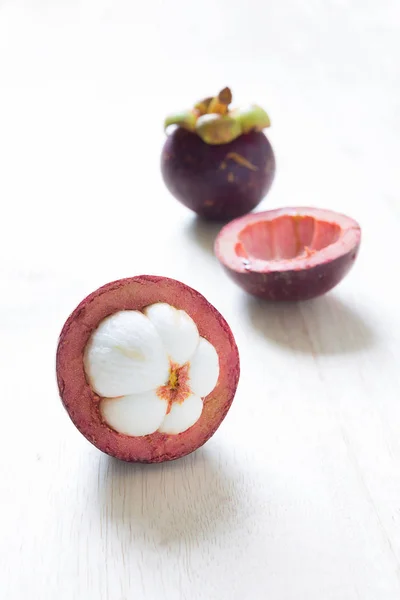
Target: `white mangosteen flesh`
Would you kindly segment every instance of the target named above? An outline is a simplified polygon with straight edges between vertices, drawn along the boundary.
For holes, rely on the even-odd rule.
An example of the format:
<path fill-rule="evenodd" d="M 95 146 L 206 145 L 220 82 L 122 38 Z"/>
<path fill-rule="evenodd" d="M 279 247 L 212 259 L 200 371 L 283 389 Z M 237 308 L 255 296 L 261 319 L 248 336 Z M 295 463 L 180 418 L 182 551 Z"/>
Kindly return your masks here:
<path fill-rule="evenodd" d="M 143 312 L 136 310 L 121 310 L 103 319 L 92 334 L 85 349 L 84 366 L 87 379 L 92 389 L 100 398 L 100 412 L 105 423 L 113 430 L 129 436 L 143 436 L 157 432 L 174 435 L 184 432 L 196 423 L 202 414 L 204 398 L 214 390 L 219 378 L 219 359 L 215 348 L 204 338 L 200 336 L 195 322 L 185 311 L 177 309 L 166 303 L 157 303 L 145 308 Z"/>

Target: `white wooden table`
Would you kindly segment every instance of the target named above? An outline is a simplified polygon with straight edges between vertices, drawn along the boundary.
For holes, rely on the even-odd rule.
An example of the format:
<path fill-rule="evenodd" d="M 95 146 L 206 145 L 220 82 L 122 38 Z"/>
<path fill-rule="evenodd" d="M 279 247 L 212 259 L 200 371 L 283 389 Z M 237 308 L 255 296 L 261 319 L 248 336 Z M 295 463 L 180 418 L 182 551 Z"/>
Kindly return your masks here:
<path fill-rule="evenodd" d="M 399 233 L 400 81 L 398 63 L 400 48 L 400 6 L 396 0 L 259 1 L 139 2 L 124 0 L 0 0 L 0 191 L 1 213 L 0 259 L 0 360 L 2 411 L 0 446 L 0 599 L 5 600 L 393 600 L 400 598 L 400 400 Z M 67 315 L 85 295 L 109 280 L 141 273 L 161 274 L 179 279 L 201 291 L 224 315 L 232 327 L 241 352 L 242 376 L 232 410 L 214 437 L 199 452 L 177 462 L 158 466 L 136 466 L 117 462 L 98 452 L 74 429 L 58 399 L 54 371 L 56 338 Z M 271 192 L 259 208 L 308 204 L 342 211 L 359 220 L 363 229 L 362 249 L 354 269 L 337 289 L 323 298 L 303 305 L 270 306 L 250 299 L 224 276 L 211 251 L 217 227 L 200 225 L 164 188 L 158 168 L 164 114 L 230 84 L 237 102 L 258 101 L 269 110 L 273 125 L 269 133 L 277 158 L 277 176 Z"/>

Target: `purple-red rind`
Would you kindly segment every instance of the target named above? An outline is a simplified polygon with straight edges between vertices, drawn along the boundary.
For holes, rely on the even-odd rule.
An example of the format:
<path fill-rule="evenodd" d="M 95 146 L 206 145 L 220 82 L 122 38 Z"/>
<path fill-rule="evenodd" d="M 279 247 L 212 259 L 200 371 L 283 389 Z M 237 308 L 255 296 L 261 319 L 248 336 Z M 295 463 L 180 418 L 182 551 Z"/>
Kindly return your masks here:
<path fill-rule="evenodd" d="M 182 128 L 178 128 L 166 138 L 161 157 L 161 172 L 166 186 L 172 195 L 183 204 L 203 218 L 209 220 L 224 221 L 238 217 L 251 211 L 258 205 L 268 192 L 274 179 L 276 166 L 275 157 L 271 144 L 263 132 L 251 132 L 240 136 L 231 142 L 219 145 L 211 145 L 206 143 L 197 135 Z M 253 168 L 242 165 L 229 157 L 236 154 L 244 158 Z"/>
<path fill-rule="evenodd" d="M 308 269 L 294 270 L 266 273 L 252 273 L 244 274 L 233 271 L 224 266 L 224 270 L 232 280 L 248 293 L 265 300 L 276 301 L 304 301 L 323 295 L 335 287 L 345 276 L 349 271 L 358 254 L 359 246 L 345 255 L 330 261 Z"/>

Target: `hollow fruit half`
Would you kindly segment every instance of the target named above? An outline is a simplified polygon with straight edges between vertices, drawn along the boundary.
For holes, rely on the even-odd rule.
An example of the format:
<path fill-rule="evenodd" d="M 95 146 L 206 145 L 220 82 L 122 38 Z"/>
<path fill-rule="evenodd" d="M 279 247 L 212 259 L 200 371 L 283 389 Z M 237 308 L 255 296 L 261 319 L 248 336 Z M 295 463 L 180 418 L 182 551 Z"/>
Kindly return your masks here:
<path fill-rule="evenodd" d="M 306 207 L 293 207 L 250 214 L 232 221 L 221 230 L 215 242 L 215 254 L 231 278 L 248 293 L 261 298 L 275 301 L 286 300 L 291 301 L 306 300 L 323 294 L 338 284 L 348 272 L 357 257 L 361 238 L 361 230 L 359 224 L 350 217 L 329 210 Z"/>
<path fill-rule="evenodd" d="M 112 282 L 100 288 L 82 301 L 66 321 L 59 338 L 56 361 L 57 378 L 61 399 L 71 419 L 80 432 L 101 451 L 122 460 L 136 462 L 161 462 L 179 458 L 197 449 L 211 437 L 225 417 L 234 397 L 239 377 L 239 355 L 232 332 L 221 314 L 198 292 L 178 281 L 158 276 L 139 276 Z"/>

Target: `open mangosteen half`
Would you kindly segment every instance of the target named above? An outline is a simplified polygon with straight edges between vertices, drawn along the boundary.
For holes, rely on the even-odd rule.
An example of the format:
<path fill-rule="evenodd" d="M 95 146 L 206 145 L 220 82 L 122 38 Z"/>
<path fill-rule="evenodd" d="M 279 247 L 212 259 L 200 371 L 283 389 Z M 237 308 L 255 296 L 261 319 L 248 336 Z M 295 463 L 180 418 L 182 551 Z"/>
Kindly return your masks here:
<path fill-rule="evenodd" d="M 160 462 L 176 459 L 193 452 L 207 441 L 220 425 L 232 403 L 239 379 L 239 355 L 232 332 L 221 314 L 198 292 L 178 281 L 169 278 L 144 275 L 112 282 L 100 288 L 82 301 L 66 321 L 59 338 L 56 361 L 57 380 L 61 399 L 71 419 L 80 432 L 100 450 L 121 460 L 137 462 Z"/>
<path fill-rule="evenodd" d="M 270 126 L 269 115 L 258 104 L 242 108 L 230 109 L 232 95 L 229 88 L 224 88 L 218 96 L 206 98 L 197 103 L 192 109 L 167 117 L 165 121 L 165 127 L 168 131 L 173 125 L 176 129 L 167 137 L 161 154 L 161 170 L 164 182 L 173 196 L 204 219 L 222 221 L 232 219 L 247 213 L 257 206 L 270 189 L 275 175 L 275 156 L 271 145 L 262 130 Z"/>
<path fill-rule="evenodd" d="M 215 254 L 231 278 L 248 293 L 261 298 L 274 301 L 296 301 L 310 299 L 323 294 L 338 284 L 351 268 L 358 254 L 361 238 L 361 230 L 359 224 L 350 217 L 329 210 L 306 207 L 293 207 L 255 213 L 236 219 L 223 227 L 215 240 Z"/>

